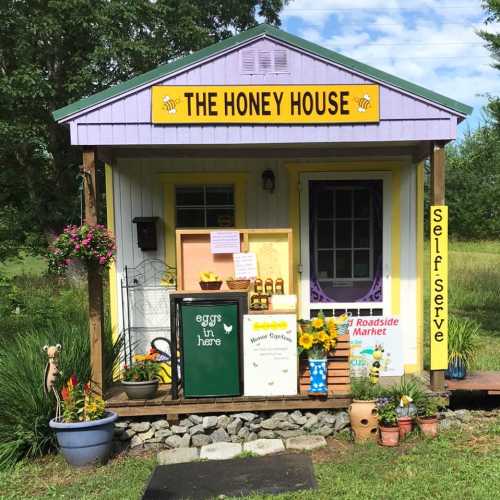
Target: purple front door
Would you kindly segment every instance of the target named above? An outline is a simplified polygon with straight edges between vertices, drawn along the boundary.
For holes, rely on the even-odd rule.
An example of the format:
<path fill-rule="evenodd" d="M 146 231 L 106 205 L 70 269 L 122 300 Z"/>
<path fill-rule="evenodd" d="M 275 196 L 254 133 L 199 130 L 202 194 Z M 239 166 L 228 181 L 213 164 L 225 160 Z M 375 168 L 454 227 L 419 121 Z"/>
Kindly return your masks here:
<path fill-rule="evenodd" d="M 383 278 L 384 192 L 382 179 L 315 179 L 312 174 L 307 180 L 308 200 L 302 205 L 303 209 L 307 207 L 307 216 L 303 213 L 302 222 L 306 216 L 308 231 L 308 249 L 309 258 L 302 261 L 308 266 L 304 275 L 309 283 L 301 289 L 307 296 L 310 314 L 314 315 L 319 310 L 333 310 L 352 309 L 356 315 L 366 308 L 365 314 L 381 313 L 383 298 Z"/>

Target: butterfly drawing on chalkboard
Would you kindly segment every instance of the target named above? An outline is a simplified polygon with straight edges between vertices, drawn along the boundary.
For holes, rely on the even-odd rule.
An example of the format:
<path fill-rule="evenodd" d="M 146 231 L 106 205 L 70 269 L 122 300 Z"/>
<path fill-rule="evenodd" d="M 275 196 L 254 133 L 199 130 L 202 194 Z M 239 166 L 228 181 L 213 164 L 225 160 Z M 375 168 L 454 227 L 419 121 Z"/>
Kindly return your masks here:
<path fill-rule="evenodd" d="M 269 386 L 273 386 L 274 384 L 274 382 L 269 382 L 268 384 Z"/>
<path fill-rule="evenodd" d="M 255 368 L 259 367 L 258 366 L 258 364 L 254 362 L 252 363 Z"/>
<path fill-rule="evenodd" d="M 224 329 L 226 335 L 228 335 L 232 332 L 233 326 L 234 325 L 229 325 L 229 326 L 224 323 L 223 325 Z"/>
<path fill-rule="evenodd" d="M 288 369 L 283 369 L 282 372 L 284 373 L 288 373 Z"/>

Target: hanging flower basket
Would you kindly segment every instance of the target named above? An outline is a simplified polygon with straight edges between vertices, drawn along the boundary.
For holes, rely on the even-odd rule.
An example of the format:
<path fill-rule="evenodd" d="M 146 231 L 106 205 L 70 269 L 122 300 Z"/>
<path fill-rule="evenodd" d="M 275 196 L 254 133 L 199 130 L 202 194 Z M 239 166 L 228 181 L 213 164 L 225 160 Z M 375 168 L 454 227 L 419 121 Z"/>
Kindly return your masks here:
<path fill-rule="evenodd" d="M 67 226 L 62 233 L 52 243 L 49 253 L 49 270 L 57 274 L 62 274 L 70 263 L 75 260 L 79 260 L 88 267 L 95 266 L 102 270 L 107 268 L 113 260 L 116 248 L 114 238 L 103 225 L 96 225 L 84 224 L 80 226 L 72 225 Z"/>

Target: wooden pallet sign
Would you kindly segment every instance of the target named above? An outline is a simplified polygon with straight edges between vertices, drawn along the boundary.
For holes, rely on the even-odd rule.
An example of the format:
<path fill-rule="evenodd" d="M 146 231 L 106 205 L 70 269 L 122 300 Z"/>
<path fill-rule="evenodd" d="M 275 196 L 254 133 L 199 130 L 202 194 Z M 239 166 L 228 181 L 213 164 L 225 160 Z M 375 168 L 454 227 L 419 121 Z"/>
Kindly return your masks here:
<path fill-rule="evenodd" d="M 351 389 L 350 384 L 350 336 L 348 334 L 338 337 L 336 349 L 328 354 L 327 365 L 328 397 L 344 397 L 350 394 Z M 299 395 L 308 395 L 310 383 L 310 376 L 307 359 L 301 358 L 299 366 Z"/>

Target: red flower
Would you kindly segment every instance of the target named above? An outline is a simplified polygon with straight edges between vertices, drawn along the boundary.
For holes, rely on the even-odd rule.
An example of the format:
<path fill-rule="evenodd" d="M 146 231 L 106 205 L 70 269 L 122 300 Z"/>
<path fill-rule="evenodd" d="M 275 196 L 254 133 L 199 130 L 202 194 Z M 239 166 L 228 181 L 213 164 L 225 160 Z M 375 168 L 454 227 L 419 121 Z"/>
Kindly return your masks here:
<path fill-rule="evenodd" d="M 74 372 L 71 376 L 71 382 L 74 387 L 78 384 L 78 380 L 76 375 Z"/>
<path fill-rule="evenodd" d="M 61 391 L 61 395 L 63 400 L 65 401 L 69 399 L 70 395 L 68 388 L 65 385 Z"/>

